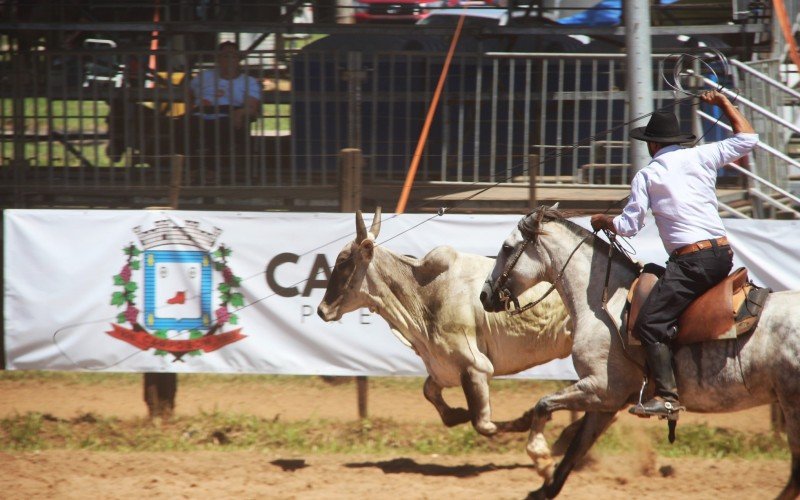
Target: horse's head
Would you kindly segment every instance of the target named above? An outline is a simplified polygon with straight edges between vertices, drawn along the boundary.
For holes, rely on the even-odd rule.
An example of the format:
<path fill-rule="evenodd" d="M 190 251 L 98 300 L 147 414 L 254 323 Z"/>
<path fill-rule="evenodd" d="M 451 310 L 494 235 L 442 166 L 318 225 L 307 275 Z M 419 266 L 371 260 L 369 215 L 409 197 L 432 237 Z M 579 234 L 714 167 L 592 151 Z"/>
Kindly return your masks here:
<path fill-rule="evenodd" d="M 481 304 L 487 312 L 498 312 L 509 309 L 512 303 L 519 307 L 517 299 L 523 292 L 546 278 L 551 266 L 550 258 L 542 245 L 538 244 L 540 238 L 547 234 L 543 229 L 544 224 L 549 221 L 563 217 L 556 208 L 557 204 L 550 208 L 541 206 L 522 218 L 509 236 L 505 239 L 496 259 L 494 267 L 487 278 L 480 295 Z"/>
<path fill-rule="evenodd" d="M 343 314 L 353 311 L 365 305 L 366 293 L 363 286 L 369 265 L 373 258 L 375 242 L 380 230 L 381 220 L 381 210 L 378 206 L 368 233 L 361 212 L 356 212 L 356 237 L 354 241 L 346 245 L 338 255 L 324 296 L 317 310 L 319 316 L 325 321 L 335 321 L 341 318 Z"/>

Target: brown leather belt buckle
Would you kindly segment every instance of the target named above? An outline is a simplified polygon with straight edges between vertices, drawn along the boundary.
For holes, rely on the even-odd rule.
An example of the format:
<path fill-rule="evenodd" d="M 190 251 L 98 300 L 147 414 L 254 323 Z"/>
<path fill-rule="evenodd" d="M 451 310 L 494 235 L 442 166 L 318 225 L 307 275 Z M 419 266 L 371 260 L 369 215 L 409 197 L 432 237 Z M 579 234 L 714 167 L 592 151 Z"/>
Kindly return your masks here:
<path fill-rule="evenodd" d="M 714 247 L 713 246 L 712 241 L 716 242 L 717 246 L 726 246 L 729 244 L 726 236 L 713 240 L 702 240 L 679 248 L 674 251 L 672 255 L 680 256 Z"/>

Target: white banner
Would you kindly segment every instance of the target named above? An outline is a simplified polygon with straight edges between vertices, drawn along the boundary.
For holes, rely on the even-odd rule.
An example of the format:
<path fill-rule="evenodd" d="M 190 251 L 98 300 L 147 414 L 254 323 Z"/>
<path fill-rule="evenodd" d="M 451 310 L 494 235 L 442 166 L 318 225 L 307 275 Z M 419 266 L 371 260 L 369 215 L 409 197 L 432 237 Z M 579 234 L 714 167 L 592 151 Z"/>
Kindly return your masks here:
<path fill-rule="evenodd" d="M 324 323 L 315 313 L 327 284 L 327 276 L 340 250 L 354 238 L 355 227 L 353 214 L 242 213 L 166 211 L 5 210 L 5 344 L 7 369 L 87 370 L 108 371 L 240 372 L 307 375 L 425 375 L 424 366 L 415 354 L 396 339 L 382 318 L 363 310 L 345 315 L 339 323 Z M 438 245 L 446 244 L 465 252 L 492 256 L 520 218 L 516 215 L 384 215 L 379 243 L 398 253 L 420 257 Z M 800 242 L 800 223 L 792 221 L 756 221 L 726 220 L 738 265 L 747 265 L 753 280 L 777 290 L 800 289 L 800 272 L 796 264 Z M 644 232 L 632 240 L 638 260 L 663 263 L 667 258 L 651 220 Z M 524 372 L 520 377 L 571 379 L 576 377 L 570 360 L 559 360 Z M 589 218 L 575 219 L 586 227 Z"/>

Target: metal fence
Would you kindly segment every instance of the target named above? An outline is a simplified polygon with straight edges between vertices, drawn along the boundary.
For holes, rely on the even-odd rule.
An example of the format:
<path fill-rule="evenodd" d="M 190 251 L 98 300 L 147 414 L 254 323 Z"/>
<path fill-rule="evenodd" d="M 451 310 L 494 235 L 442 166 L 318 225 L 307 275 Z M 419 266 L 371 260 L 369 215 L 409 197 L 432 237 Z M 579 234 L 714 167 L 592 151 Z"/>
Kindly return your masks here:
<path fill-rule="evenodd" d="M 29 189 L 85 187 L 114 187 L 143 190 L 167 184 L 175 156 L 181 156 L 184 187 L 325 187 L 337 184 L 339 151 L 355 147 L 363 152 L 366 179 L 373 182 L 402 181 L 412 156 L 444 59 L 440 45 L 421 46 L 415 51 L 365 46 L 357 50 L 310 48 L 291 51 L 252 51 L 242 69 L 262 87 L 260 112 L 246 125 L 237 129 L 230 120 L 199 125 L 189 83 L 199 70 L 212 67 L 216 52 L 179 50 L 143 51 L 122 50 L 97 42 L 81 50 L 53 50 L 17 53 L 7 47 L 1 62 L 5 67 L 0 85 L 2 133 L 0 176 L 4 184 Z M 590 53 L 506 53 L 477 51 L 456 53 L 419 169 L 418 180 L 442 182 L 527 182 L 530 174 L 543 184 L 627 185 L 633 175 L 628 162 L 627 132 L 630 126 L 644 125 L 646 120 L 630 123 L 625 86 L 626 56 Z M 655 56 L 653 67 L 634 70 L 655 72 L 657 106 L 672 108 L 684 123 L 693 123 L 708 140 L 726 133 L 719 127 L 700 125 L 693 115 L 692 99 L 677 99 L 657 72 L 662 57 Z"/>

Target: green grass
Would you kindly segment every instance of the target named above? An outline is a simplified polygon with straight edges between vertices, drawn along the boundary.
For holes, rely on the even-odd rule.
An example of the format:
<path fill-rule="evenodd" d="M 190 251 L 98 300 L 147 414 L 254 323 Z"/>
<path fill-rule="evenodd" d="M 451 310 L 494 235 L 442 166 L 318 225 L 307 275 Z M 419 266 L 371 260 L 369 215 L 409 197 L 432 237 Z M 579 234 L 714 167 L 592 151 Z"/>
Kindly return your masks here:
<path fill-rule="evenodd" d="M 695 456 L 707 458 L 724 458 L 729 457 L 752 458 L 790 458 L 785 437 L 779 437 L 774 434 L 755 434 L 701 425 L 691 425 L 677 427 L 678 438 L 671 446 L 666 439 L 666 430 L 661 430 L 657 440 L 657 449 L 660 454 L 671 457 L 690 456 Z"/>
<path fill-rule="evenodd" d="M 513 439 L 488 440 L 479 436 L 469 427 L 447 429 L 439 426 L 399 424 L 390 420 L 379 420 L 343 422 L 322 420 L 291 422 L 260 418 L 248 415 L 215 412 L 189 417 L 183 417 L 157 425 L 145 419 L 123 421 L 113 418 L 102 418 L 87 414 L 67 421 L 36 413 L 18 415 L 0 420 L 0 451 L 40 450 L 51 449 L 119 451 L 187 451 L 213 449 L 230 450 L 288 450 L 302 452 L 341 453 L 385 453 L 391 451 L 458 454 L 489 451 L 506 452 L 520 447 Z"/>
<path fill-rule="evenodd" d="M 313 388 L 326 388 L 332 383 L 352 383 L 352 377 L 331 377 L 329 382 L 315 376 L 264 375 L 258 374 L 193 374 L 178 374 L 179 384 L 183 386 L 206 387 L 210 385 L 235 387 L 240 384 L 279 384 L 284 387 Z M 16 370 L 14 371 L 0 371 L 0 381 L 59 382 L 57 383 L 100 385 L 114 386 L 122 384 L 141 384 L 142 373 L 104 373 L 26 370 Z M 565 386 L 568 382 L 560 381 L 553 381 L 506 379 L 494 379 L 491 383 L 493 391 L 518 391 L 528 393 L 553 392 Z M 395 389 L 421 392 L 424 381 L 423 377 L 369 377 L 370 387 L 378 389 Z"/>
<path fill-rule="evenodd" d="M 51 449 L 115 451 L 274 450 L 313 453 L 371 454 L 408 453 L 462 455 L 477 453 L 518 453 L 524 449 L 526 434 L 505 435 L 488 438 L 481 437 L 469 426 L 446 428 L 439 425 L 404 423 L 383 419 L 347 422 L 324 420 L 309 420 L 290 422 L 232 413 L 210 412 L 156 424 L 146 419 L 122 420 L 87 414 L 68 420 L 35 413 L 17 415 L 0 420 L 0 451 L 26 451 Z M 654 428 L 633 440 L 624 428 L 612 428 L 598 442 L 594 449 L 599 454 L 617 454 L 652 449 L 662 456 L 678 457 L 768 459 L 789 459 L 785 438 L 770 434 L 752 435 L 736 431 L 715 429 L 702 425 L 686 425 L 679 429 L 679 438 L 673 446 L 666 442 L 665 429 Z M 551 426 L 547 435 L 551 443 L 561 429 Z"/>
<path fill-rule="evenodd" d="M 88 414 L 69 419 L 63 419 L 40 413 L 30 413 L 8 416 L 0 421 L 0 451 L 59 449 L 134 451 L 197 450 L 212 449 L 233 450 L 268 449 L 304 452 L 346 453 L 434 453 L 460 455 L 472 453 L 518 453 L 524 450 L 527 433 L 503 435 L 488 439 L 478 435 L 468 424 L 449 429 L 439 424 L 398 422 L 390 419 L 355 421 L 308 420 L 285 422 L 279 419 L 216 411 L 181 417 L 157 425 L 147 419 L 117 419 Z M 649 450 L 666 457 L 736 458 L 755 459 L 789 459 L 785 437 L 767 433 L 756 434 L 695 424 L 678 424 L 676 443 L 668 444 L 666 424 L 655 421 L 643 431 L 615 424 L 601 437 L 593 449 L 600 454 L 619 454 Z M 138 391 L 142 383 L 142 373 L 98 373 L 43 371 L 0 371 L 0 383 L 15 383 L 105 386 Z M 262 386 L 266 390 L 275 385 L 296 389 L 327 388 L 331 384 L 318 377 L 236 374 L 179 374 L 179 387 L 210 387 L 234 389 L 245 384 Z M 551 393 L 564 386 L 566 382 L 500 379 L 492 382 L 493 392 Z M 423 379 L 419 377 L 370 377 L 370 388 L 412 392 L 421 392 Z M 551 445 L 562 429 L 552 422 L 545 431 Z M 343 377 L 334 380 L 352 385 L 352 377 Z"/>

